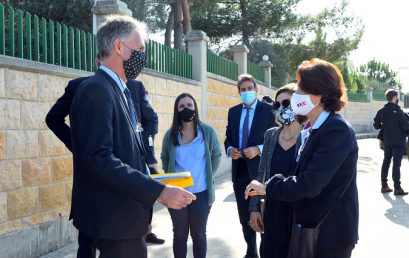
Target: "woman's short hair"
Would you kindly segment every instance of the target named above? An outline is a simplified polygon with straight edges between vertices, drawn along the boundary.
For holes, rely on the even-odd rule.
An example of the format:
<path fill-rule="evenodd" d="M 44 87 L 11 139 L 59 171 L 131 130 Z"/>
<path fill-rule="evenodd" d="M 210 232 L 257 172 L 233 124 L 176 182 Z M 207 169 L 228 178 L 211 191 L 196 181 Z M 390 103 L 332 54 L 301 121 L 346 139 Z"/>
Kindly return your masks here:
<path fill-rule="evenodd" d="M 324 60 L 315 58 L 308 61 L 304 61 L 298 68 L 296 75 L 298 86 L 302 90 L 308 94 L 317 95 L 321 95 L 321 102 L 324 106 L 324 109 L 331 112 L 339 111 L 347 104 L 347 96 L 344 81 L 339 69 L 333 64 Z"/>
<path fill-rule="evenodd" d="M 276 101 L 278 96 L 283 93 L 287 93 L 291 95 L 296 91 L 297 87 L 298 86 L 294 83 L 290 83 L 290 84 L 285 85 L 279 88 L 276 93 L 275 97 L 275 101 Z"/>

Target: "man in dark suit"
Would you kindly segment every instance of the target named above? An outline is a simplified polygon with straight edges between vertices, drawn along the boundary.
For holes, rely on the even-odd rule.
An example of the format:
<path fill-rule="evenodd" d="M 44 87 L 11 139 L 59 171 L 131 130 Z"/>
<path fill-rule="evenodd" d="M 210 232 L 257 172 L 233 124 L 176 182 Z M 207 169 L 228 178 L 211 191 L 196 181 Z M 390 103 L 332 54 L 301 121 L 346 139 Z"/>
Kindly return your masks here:
<path fill-rule="evenodd" d="M 171 208 L 179 209 L 189 204 L 195 199 L 194 195 L 178 187 L 165 186 L 149 177 L 145 162 L 146 153 L 141 134 L 141 123 L 138 119 L 135 104 L 126 85 L 127 81 L 135 78 L 143 68 L 146 62 L 145 48 L 146 26 L 130 17 L 120 16 L 113 16 L 98 29 L 97 42 L 101 60 L 101 66 L 94 75 L 83 82 L 78 88 L 73 100 L 70 113 L 72 150 L 74 162 L 74 176 L 72 200 L 73 223 L 82 234 L 92 238 L 93 243 L 100 251 L 100 257 L 147 257 L 145 236 L 148 225 L 149 211 L 156 200 Z"/>
<path fill-rule="evenodd" d="M 227 155 L 232 158 L 232 178 L 239 216 L 242 227 L 244 238 L 247 244 L 246 258 L 258 257 L 256 242 L 256 233 L 248 224 L 250 214 L 249 211 L 249 200 L 244 199 L 244 191 L 247 185 L 253 180 L 257 178 L 261 151 L 262 151 L 265 131 L 270 128 L 276 125 L 273 113 L 273 106 L 262 102 L 257 99 L 258 88 L 255 79 L 250 75 L 244 74 L 239 77 L 238 86 L 238 91 L 241 96 L 243 103 L 230 108 L 228 114 L 228 124 L 226 130 L 226 139 L 224 143 Z"/>
<path fill-rule="evenodd" d="M 381 193 L 387 193 L 393 191 L 388 185 L 388 172 L 392 158 L 393 158 L 392 176 L 394 182 L 394 195 L 407 195 L 408 193 L 401 188 L 400 175 L 400 168 L 405 146 L 406 132 L 409 128 L 409 122 L 407 117 L 398 104 L 399 100 L 397 91 L 393 89 L 388 89 L 385 94 L 388 102 L 384 107 L 379 110 L 374 118 L 374 123 L 373 125 L 375 129 L 381 129 L 380 134 L 377 136 L 383 141 L 384 158 L 381 171 L 381 181 L 382 185 L 381 189 Z"/>
<path fill-rule="evenodd" d="M 158 133 L 158 116 L 148 101 L 145 97 L 145 88 L 142 82 L 135 80 L 129 80 L 126 85 L 130 90 L 132 98 L 135 102 L 135 109 L 141 119 L 143 129 L 142 136 L 147 153 L 146 161 L 150 169 L 151 174 L 155 173 L 155 166 L 157 162 L 154 155 L 153 138 Z M 66 146 L 72 152 L 71 136 L 70 127 L 66 124 L 65 119 L 69 114 L 73 98 L 77 89 L 81 83 L 91 77 L 82 77 L 69 81 L 64 93 L 51 108 L 46 117 L 46 124 L 50 129 Z M 88 238 L 80 233 L 78 237 L 78 242 L 79 246 L 78 251 L 78 257 L 96 257 L 95 247 L 92 242 L 92 238 Z M 151 231 L 152 209 L 150 213 L 149 229 L 145 239 L 147 243 L 159 244 L 163 244 L 164 240 L 159 238 L 153 233 Z M 99 58 L 97 58 L 97 65 L 99 68 Z M 70 213 L 70 219 L 72 218 Z"/>

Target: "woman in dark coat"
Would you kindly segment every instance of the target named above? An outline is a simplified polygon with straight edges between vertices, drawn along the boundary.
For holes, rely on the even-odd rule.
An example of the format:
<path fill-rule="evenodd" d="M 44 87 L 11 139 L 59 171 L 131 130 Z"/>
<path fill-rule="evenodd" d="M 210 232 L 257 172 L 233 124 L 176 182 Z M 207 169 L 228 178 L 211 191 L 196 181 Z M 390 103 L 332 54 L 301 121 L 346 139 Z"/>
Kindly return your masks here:
<path fill-rule="evenodd" d="M 342 76 L 338 69 L 332 64 L 323 60 L 314 59 L 302 63 L 297 71 L 298 90 L 292 96 L 291 105 L 295 113 L 308 116 L 311 126 L 301 132 L 301 146 L 296 159 L 297 163 L 293 175 L 288 177 L 281 175 L 276 175 L 264 184 L 254 180 L 250 183 L 245 192 L 246 196 L 266 194 L 268 198 L 272 198 L 282 201 L 291 202 L 295 215 L 295 223 L 308 228 L 316 227 L 323 218 L 328 215 L 321 225 L 318 240 L 315 258 L 349 258 L 358 239 L 358 195 L 356 181 L 358 147 L 354 131 L 350 124 L 335 112 L 342 110 L 347 101 L 345 88 Z"/>
<path fill-rule="evenodd" d="M 295 92 L 296 84 L 290 84 L 280 88 L 277 92 L 275 98 L 275 104 L 279 107 L 276 113 L 276 121 L 280 126 L 269 129 L 265 134 L 262 154 L 259 167 L 258 180 L 262 182 L 266 181 L 272 176 L 278 173 L 286 176 L 290 176 L 294 167 L 297 153 L 301 143 L 300 136 L 300 132 L 306 119 L 304 116 L 297 116 L 293 111 L 290 105 L 291 96 Z M 253 196 L 250 201 L 250 225 L 256 232 L 263 232 L 260 248 L 260 253 L 262 258 L 287 258 L 287 253 L 291 226 L 292 210 L 288 203 L 283 202 L 270 198 L 266 198 L 265 203 L 265 209 L 262 217 L 259 204 L 260 198 L 257 196 Z"/>

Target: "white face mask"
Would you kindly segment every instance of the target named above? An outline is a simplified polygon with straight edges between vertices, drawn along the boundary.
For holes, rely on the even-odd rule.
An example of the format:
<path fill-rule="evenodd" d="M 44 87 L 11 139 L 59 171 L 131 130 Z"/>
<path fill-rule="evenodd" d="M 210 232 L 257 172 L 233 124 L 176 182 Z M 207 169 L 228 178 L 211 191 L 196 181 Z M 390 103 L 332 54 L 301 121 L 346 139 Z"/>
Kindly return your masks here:
<path fill-rule="evenodd" d="M 294 93 L 293 94 L 291 98 L 291 107 L 296 114 L 306 116 L 309 112 L 310 114 L 311 110 L 316 106 L 312 103 L 310 96 L 311 95 L 306 95 Z"/>

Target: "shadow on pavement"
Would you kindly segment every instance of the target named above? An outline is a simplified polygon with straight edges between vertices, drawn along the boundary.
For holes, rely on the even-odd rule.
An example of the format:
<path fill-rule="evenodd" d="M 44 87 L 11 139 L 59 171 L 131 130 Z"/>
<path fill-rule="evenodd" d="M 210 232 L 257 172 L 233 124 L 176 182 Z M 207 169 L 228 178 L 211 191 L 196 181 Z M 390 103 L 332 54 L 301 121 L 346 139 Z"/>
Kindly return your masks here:
<path fill-rule="evenodd" d="M 385 217 L 392 221 L 393 223 L 409 228 L 409 204 L 405 201 L 403 197 L 397 196 L 396 196 L 394 200 L 390 195 L 391 194 L 383 194 L 384 199 L 391 203 L 392 207 L 392 208 L 386 210 L 385 215 Z"/>
<path fill-rule="evenodd" d="M 377 161 L 376 161 L 371 157 L 363 156 L 359 156 L 358 161 L 358 173 L 369 173 L 376 172 L 379 170 L 377 169 L 379 166 Z"/>

